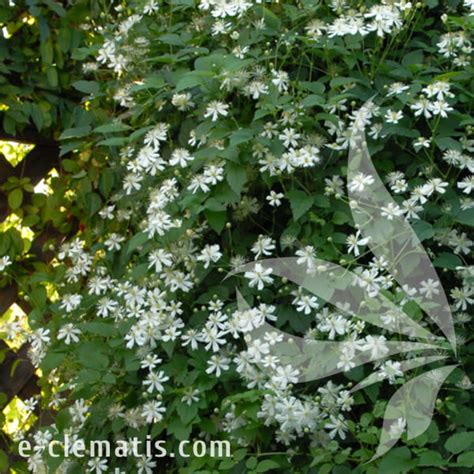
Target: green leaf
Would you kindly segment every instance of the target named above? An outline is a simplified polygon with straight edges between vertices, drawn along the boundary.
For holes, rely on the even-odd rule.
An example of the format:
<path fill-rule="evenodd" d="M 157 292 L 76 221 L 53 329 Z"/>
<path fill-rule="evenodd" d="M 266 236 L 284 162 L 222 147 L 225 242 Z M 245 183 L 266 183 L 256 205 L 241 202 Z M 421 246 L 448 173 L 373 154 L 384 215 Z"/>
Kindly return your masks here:
<path fill-rule="evenodd" d="M 113 137 L 101 141 L 96 144 L 99 146 L 122 146 L 128 143 L 128 137 Z"/>
<path fill-rule="evenodd" d="M 8 201 L 9 207 L 13 210 L 14 210 L 18 209 L 21 205 L 23 201 L 23 190 L 20 188 L 16 188 L 8 194 Z"/>
<path fill-rule="evenodd" d="M 232 133 L 230 137 L 230 145 L 231 147 L 239 145 L 243 143 L 248 143 L 254 137 L 255 131 L 251 129 L 241 129 Z"/>
<path fill-rule="evenodd" d="M 226 167 L 226 177 L 227 181 L 231 188 L 236 194 L 240 195 L 243 187 L 247 179 L 245 168 L 241 165 L 229 162 Z"/>
<path fill-rule="evenodd" d="M 393 449 L 386 454 L 382 459 L 379 466 L 379 472 L 386 474 L 398 474 L 411 472 L 412 468 L 419 462 L 415 459 L 411 459 L 411 455 L 410 450 L 406 447 L 401 448 L 397 448 Z"/>
<path fill-rule="evenodd" d="M 178 82 L 176 86 L 176 91 L 178 92 L 187 89 L 195 87 L 200 86 L 204 83 L 205 79 L 210 79 L 214 77 L 214 73 L 210 71 L 190 71 L 182 76 Z"/>
<path fill-rule="evenodd" d="M 95 81 L 80 80 L 71 84 L 75 89 L 81 92 L 88 94 L 96 94 L 99 92 L 100 88 L 99 84 Z"/>
<path fill-rule="evenodd" d="M 50 66 L 52 67 L 48 67 L 46 71 L 46 75 L 49 85 L 55 88 L 58 86 L 59 79 L 58 76 L 58 72 L 56 67 Z"/>
<path fill-rule="evenodd" d="M 8 457 L 6 453 L 2 450 L 0 450 L 0 472 L 8 472 L 8 468 L 9 464 L 8 461 Z"/>
<path fill-rule="evenodd" d="M 54 352 L 49 350 L 41 362 L 41 368 L 47 373 L 55 368 L 59 367 L 59 366 L 66 356 L 65 352 Z"/>
<path fill-rule="evenodd" d="M 94 133 L 109 133 L 120 132 L 125 131 L 130 129 L 131 127 L 123 123 L 114 121 L 110 123 L 102 125 L 98 127 L 93 130 Z"/>
<path fill-rule="evenodd" d="M 474 227 L 474 209 L 470 208 L 472 209 L 467 209 L 462 211 L 458 213 L 455 217 L 456 222 L 472 227 Z"/>
<path fill-rule="evenodd" d="M 474 451 L 469 451 L 458 456 L 457 460 L 456 465 L 460 467 L 474 467 Z"/>
<path fill-rule="evenodd" d="M 145 232 L 140 232 L 136 234 L 128 241 L 127 248 L 127 253 L 131 253 L 132 252 L 136 249 L 144 244 L 149 238 L 147 233 Z"/>
<path fill-rule="evenodd" d="M 179 403 L 176 408 L 182 422 L 186 425 L 187 425 L 196 417 L 198 410 L 197 404 L 193 402 L 190 406 L 186 403 Z"/>
<path fill-rule="evenodd" d="M 404 66 L 408 66 L 416 64 L 423 64 L 423 51 L 421 50 L 415 50 L 404 55 L 402 61 L 402 65 Z"/>
<path fill-rule="evenodd" d="M 71 138 L 75 138 L 87 136 L 90 132 L 92 128 L 88 125 L 86 126 L 71 128 L 67 129 L 61 134 L 59 139 L 62 140 Z"/>
<path fill-rule="evenodd" d="M 275 461 L 268 459 L 261 461 L 256 467 L 256 472 L 266 472 L 273 469 L 279 469 L 280 467 L 279 463 Z"/>
<path fill-rule="evenodd" d="M 441 268 L 454 269 L 459 266 L 462 266 L 462 262 L 460 258 L 452 253 L 444 252 L 439 255 L 433 260 L 433 265 L 436 267 Z"/>
<path fill-rule="evenodd" d="M 432 225 L 425 221 L 420 220 L 416 220 L 412 225 L 413 228 L 420 241 L 423 241 L 430 238 L 434 235 L 434 230 Z"/>
<path fill-rule="evenodd" d="M 175 436 L 179 440 L 184 440 L 188 439 L 192 429 L 192 425 L 185 425 L 179 417 L 172 417 L 169 422 L 167 427 L 167 431 L 169 435 Z"/>
<path fill-rule="evenodd" d="M 93 215 L 101 209 L 102 205 L 102 201 L 99 195 L 91 192 L 86 195 L 85 200 L 86 209 L 90 217 L 91 216 Z"/>
<path fill-rule="evenodd" d="M 308 96 L 302 101 L 303 108 L 304 107 L 323 106 L 325 103 L 324 97 L 316 95 L 313 94 Z"/>
<path fill-rule="evenodd" d="M 78 360 L 81 362 L 84 367 L 99 370 L 104 370 L 108 367 L 109 363 L 109 359 L 103 352 L 101 348 L 98 343 L 93 341 L 89 341 L 84 343 L 80 346 L 77 349 Z"/>
<path fill-rule="evenodd" d="M 226 211 L 214 211 L 207 209 L 203 212 L 206 218 L 212 228 L 216 233 L 220 234 L 225 226 L 227 215 Z"/>
<path fill-rule="evenodd" d="M 291 208 L 293 215 L 294 220 L 296 221 L 304 215 L 312 206 L 314 202 L 314 198 L 312 196 L 308 196 L 305 192 L 298 190 L 294 190 L 288 192 L 286 197 L 289 199 Z"/>
<path fill-rule="evenodd" d="M 51 39 L 46 40 L 48 41 L 44 41 L 40 43 L 40 53 L 42 61 L 44 65 L 49 65 L 53 63 L 53 47 Z"/>
<path fill-rule="evenodd" d="M 457 433 L 451 436 L 446 442 L 444 446 L 450 453 L 457 454 L 468 449 L 469 448 L 474 445 L 474 431 L 467 432 Z"/>
<path fill-rule="evenodd" d="M 423 452 L 420 456 L 419 463 L 420 466 L 442 466 L 448 463 L 444 460 L 439 452 L 430 450 L 430 451 Z"/>
<path fill-rule="evenodd" d="M 107 337 L 115 335 L 116 331 L 115 327 L 111 324 L 103 322 L 95 321 L 90 321 L 92 322 L 87 322 L 82 325 L 82 329 L 90 333 L 102 336 Z"/>

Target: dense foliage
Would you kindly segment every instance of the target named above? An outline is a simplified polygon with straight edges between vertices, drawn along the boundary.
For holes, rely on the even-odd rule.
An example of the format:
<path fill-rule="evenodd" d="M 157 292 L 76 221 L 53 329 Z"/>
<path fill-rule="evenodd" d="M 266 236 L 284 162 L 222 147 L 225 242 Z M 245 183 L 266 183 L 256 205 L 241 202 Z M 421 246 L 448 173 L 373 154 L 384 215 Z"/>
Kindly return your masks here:
<path fill-rule="evenodd" d="M 55 424 L 33 434 L 38 450 L 28 463 L 31 472 L 42 472 L 44 464 L 61 472 L 103 472 L 118 467 L 126 472 L 151 473 L 155 468 L 173 472 L 438 472 L 443 469 L 468 473 L 474 462 L 473 410 L 469 407 L 474 346 L 469 312 L 473 299 L 470 228 L 474 222 L 473 200 L 472 77 L 471 57 L 472 1 L 362 2 L 175 0 L 149 2 L 120 2 L 103 15 L 87 43 L 73 54 L 82 60 L 85 77 L 75 87 L 86 94 L 73 124 L 62 132 L 65 173 L 54 181 L 64 209 L 80 221 L 80 232 L 62 246 L 51 266 L 31 278 L 54 288 L 30 315 L 32 359 L 44 372 L 44 404 L 58 411 Z M 245 262 L 276 256 L 296 256 L 311 269 L 315 257 L 339 263 L 360 275 L 359 284 L 374 294 L 383 293 L 415 320 L 437 332 L 411 300 L 411 288 L 398 288 L 390 272 L 390 263 L 367 252 L 367 241 L 353 226 L 346 191 L 370 184 L 364 178 L 346 183 L 348 149 L 352 131 L 365 128 L 374 165 L 399 205 L 386 211 L 386 217 L 405 216 L 424 245 L 440 275 L 452 306 L 459 346 L 458 354 L 449 357 L 460 364 L 440 391 L 432 424 L 422 436 L 402 443 L 379 460 L 366 464 L 376 450 L 385 404 L 396 389 L 425 368 L 406 374 L 400 370 L 401 356 L 374 365 L 387 379 L 353 394 L 347 390 L 375 370 L 373 366 L 353 368 L 349 357 L 342 374 L 323 381 L 298 384 L 295 370 L 271 357 L 272 336 L 246 347 L 245 334 L 266 319 L 282 330 L 312 340 L 356 340 L 372 351 L 394 335 L 350 318 L 285 280 L 256 270 L 224 280 L 225 274 Z M 180 439 L 230 439 L 234 458 L 169 458 L 159 465 L 151 458 L 73 460 L 49 457 L 42 448 L 49 439 L 62 439 L 65 433 L 87 440 L 160 437 L 174 450 Z M 237 310 L 236 285 L 252 309 Z M 437 293 L 438 288 L 427 280 L 424 294 Z M 8 273 L 9 257 L 0 266 Z"/>

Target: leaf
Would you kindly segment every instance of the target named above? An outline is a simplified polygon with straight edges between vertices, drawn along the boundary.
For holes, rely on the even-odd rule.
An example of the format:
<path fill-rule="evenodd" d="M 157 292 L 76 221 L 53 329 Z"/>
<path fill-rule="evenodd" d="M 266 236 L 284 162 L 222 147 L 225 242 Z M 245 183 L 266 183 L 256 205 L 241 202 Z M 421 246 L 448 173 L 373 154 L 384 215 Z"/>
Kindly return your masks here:
<path fill-rule="evenodd" d="M 211 79 L 214 77 L 214 73 L 210 71 L 190 71 L 182 76 L 178 82 L 176 86 L 176 92 L 179 92 L 183 90 L 203 85 L 204 81 L 207 79 Z"/>
<path fill-rule="evenodd" d="M 190 406 L 186 403 L 179 403 L 176 408 L 182 422 L 186 425 L 187 425 L 196 417 L 198 410 L 197 404 L 193 402 Z"/>
<path fill-rule="evenodd" d="M 102 125 L 98 127 L 93 130 L 94 133 L 109 133 L 120 132 L 125 131 L 130 129 L 131 127 L 123 123 L 114 121 L 110 123 Z"/>
<path fill-rule="evenodd" d="M 89 216 L 93 215 L 101 209 L 102 205 L 102 201 L 99 195 L 95 193 L 89 192 L 85 197 L 85 205 Z"/>
<path fill-rule="evenodd" d="M 144 244 L 149 238 L 148 234 L 145 232 L 140 232 L 136 234 L 128 241 L 127 248 L 127 253 L 130 253 Z"/>
<path fill-rule="evenodd" d="M 454 269 L 459 266 L 462 266 L 462 262 L 460 258 L 456 255 L 444 252 L 439 255 L 433 260 L 433 265 L 440 268 Z"/>
<path fill-rule="evenodd" d="M 474 451 L 469 451 L 458 456 L 456 463 L 457 466 L 462 467 L 474 467 Z"/>
<path fill-rule="evenodd" d="M 446 450 L 454 454 L 457 454 L 470 448 L 474 446 L 474 431 L 467 432 L 457 433 L 448 438 L 444 446 L 445 446 Z"/>
<path fill-rule="evenodd" d="M 417 460 L 411 458 L 411 454 L 409 449 L 405 447 L 401 448 L 395 449 L 388 453 L 381 462 L 379 468 L 379 472 L 385 474 L 398 474 L 412 472 L 412 470 L 417 464 Z"/>
<path fill-rule="evenodd" d="M 8 457 L 6 453 L 2 450 L 0 450 L 0 472 L 8 472 L 8 465 L 9 467 Z"/>
<path fill-rule="evenodd" d="M 243 187 L 247 179 L 245 168 L 241 165 L 229 162 L 226 167 L 226 179 L 231 188 L 236 194 L 240 195 Z"/>
<path fill-rule="evenodd" d="M 416 51 L 412 51 L 409 53 L 404 55 L 402 61 L 402 65 L 404 66 L 408 66 L 416 64 L 423 64 L 423 51 L 421 50 L 414 50 Z"/>
<path fill-rule="evenodd" d="M 66 129 L 60 136 L 59 140 L 65 140 L 65 139 L 82 137 L 86 136 L 90 133 L 91 129 L 92 128 L 89 125 L 85 126 Z"/>
<path fill-rule="evenodd" d="M 256 466 L 255 471 L 260 473 L 261 472 L 266 472 L 273 469 L 278 469 L 280 468 L 280 464 L 275 461 L 268 459 L 262 461 Z"/>
<path fill-rule="evenodd" d="M 251 129 L 241 129 L 232 133 L 230 137 L 230 146 L 233 147 L 239 145 L 243 143 L 248 143 L 254 137 L 255 133 L 255 131 Z"/>
<path fill-rule="evenodd" d="M 19 209 L 23 201 L 23 191 L 21 188 L 17 188 L 13 190 L 8 194 L 8 201 L 9 207 L 13 210 Z"/>
<path fill-rule="evenodd" d="M 128 137 L 113 137 L 101 141 L 96 144 L 99 146 L 122 146 L 128 143 L 129 140 Z"/>
<path fill-rule="evenodd" d="M 312 196 L 308 196 L 305 192 L 298 190 L 289 191 L 286 196 L 289 200 L 294 220 L 296 221 L 306 213 L 312 206 L 314 202 L 314 198 Z"/>
<path fill-rule="evenodd" d="M 302 102 L 302 106 L 305 107 L 322 106 L 325 104 L 325 100 L 322 96 L 314 95 L 308 95 Z"/>
<path fill-rule="evenodd" d="M 103 370 L 107 368 L 109 364 L 109 360 L 107 356 L 103 353 L 102 349 L 97 342 L 90 341 L 84 343 L 77 348 L 78 359 L 84 367 L 99 370 Z"/>
<path fill-rule="evenodd" d="M 92 322 L 87 322 L 82 325 L 82 329 L 92 334 L 96 334 L 104 337 L 113 336 L 116 332 L 115 327 L 111 324 L 103 322 L 95 321 L 90 321 Z"/>
<path fill-rule="evenodd" d="M 77 90 L 84 93 L 89 94 L 96 94 L 100 91 L 100 87 L 98 83 L 96 81 L 92 81 L 81 80 L 74 82 L 71 85 Z"/>
<path fill-rule="evenodd" d="M 434 230 L 432 225 L 425 221 L 419 220 L 418 220 L 413 223 L 413 229 L 420 240 L 420 241 L 424 241 L 434 236 Z"/>
<path fill-rule="evenodd" d="M 442 458 L 440 453 L 439 452 L 430 450 L 430 451 L 423 452 L 420 456 L 419 462 L 418 466 L 434 466 L 436 467 L 446 465 L 447 462 Z"/>
<path fill-rule="evenodd" d="M 184 440 L 188 439 L 193 426 L 184 424 L 179 417 L 173 417 L 168 421 L 167 431 L 169 435 L 173 435 L 179 440 Z"/>
<path fill-rule="evenodd" d="M 203 212 L 206 218 L 212 228 L 216 233 L 220 234 L 225 226 L 227 215 L 226 211 L 214 211 L 207 209 Z"/>

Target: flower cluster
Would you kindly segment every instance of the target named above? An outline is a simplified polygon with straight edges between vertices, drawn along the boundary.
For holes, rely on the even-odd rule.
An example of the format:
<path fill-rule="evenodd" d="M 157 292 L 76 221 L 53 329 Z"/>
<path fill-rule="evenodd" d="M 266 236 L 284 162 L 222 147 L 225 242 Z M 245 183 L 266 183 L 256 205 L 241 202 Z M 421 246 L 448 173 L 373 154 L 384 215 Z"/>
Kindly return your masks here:
<path fill-rule="evenodd" d="M 82 439 L 94 433 L 123 437 L 132 430 L 154 436 L 165 430 L 172 440 L 217 433 L 249 448 L 270 430 L 275 436 L 269 449 L 280 443 L 289 454 L 306 442 L 314 449 L 337 441 L 343 445 L 359 434 L 350 416 L 366 399 L 356 400 L 350 389 L 364 374 L 354 372 L 357 354 L 364 352 L 374 359 L 377 381 L 397 385 L 407 379 L 401 358 L 388 357 L 391 333 L 334 309 L 302 287 L 277 276 L 257 260 L 282 256 L 295 257 L 303 275 L 321 275 L 328 270 L 317 258 L 341 263 L 354 273 L 353 287 L 364 292 L 368 300 L 386 296 L 425 328 L 429 326 L 414 302 L 440 294 L 439 283 L 427 277 L 418 288 L 396 285 L 392 262 L 369 254 L 370 239 L 351 224 L 350 211 L 358 204 L 345 194 L 364 195 L 374 183 L 374 177 L 361 171 L 347 182 L 347 154 L 355 132 L 366 131 L 374 162 L 395 201 L 379 209 L 386 224 L 401 218 L 413 225 L 437 267 L 448 270 L 447 287 L 456 323 L 461 326 L 469 323 L 468 310 L 474 301 L 473 268 L 469 261 L 473 243 L 465 226 L 472 225 L 473 156 L 472 122 L 468 116 L 466 77 L 457 69 L 470 64 L 469 22 L 457 21 L 459 32 L 441 29 L 451 23 L 436 20 L 438 11 L 406 1 L 385 1 L 364 6 L 345 0 L 326 2 L 231 1 L 165 2 L 150 0 L 138 6 L 115 6 L 87 52 L 96 59 L 88 74 L 105 83 L 102 93 L 90 97 L 90 110 L 97 110 L 95 132 L 74 147 L 93 148 L 94 161 L 100 169 L 97 176 L 70 176 L 79 207 L 77 214 L 88 224 L 60 247 L 53 265 L 57 286 L 48 324 L 29 335 L 33 363 L 49 368 L 53 392 L 51 406 L 65 410 L 72 421 L 68 433 Z M 342 375 L 335 381 L 314 382 L 305 389 L 299 383 L 302 370 L 274 354 L 282 340 L 280 330 L 298 334 L 305 341 L 346 342 L 336 364 Z M 427 11 L 439 29 L 430 40 L 430 58 L 417 49 L 404 50 L 412 35 L 425 42 L 422 25 Z M 29 461 L 32 472 L 41 472 L 44 437 L 57 437 L 63 428 L 58 423 L 36 434 L 37 455 Z M 122 464 L 95 458 L 85 468 L 98 473 Z M 128 466 L 140 473 L 152 473 L 152 464 L 146 457 Z M 388 311 L 381 318 L 385 327 L 396 326 L 397 315 Z M 238 269 L 247 261 L 253 265 L 243 273 L 224 279 L 227 272 Z M 465 20 L 473 4 L 466 1 L 457 14 Z M 236 285 L 250 306 L 237 306 Z M 65 391 L 71 394 L 72 404 L 56 395 Z M 365 462 L 369 456 L 360 449 L 355 455 Z M 2 272 L 10 264 L 6 256 L 0 262 Z M 270 323 L 274 329 L 253 335 Z M 404 429 L 402 417 L 392 429 Z M 115 113 L 114 121 L 100 122 Z"/>

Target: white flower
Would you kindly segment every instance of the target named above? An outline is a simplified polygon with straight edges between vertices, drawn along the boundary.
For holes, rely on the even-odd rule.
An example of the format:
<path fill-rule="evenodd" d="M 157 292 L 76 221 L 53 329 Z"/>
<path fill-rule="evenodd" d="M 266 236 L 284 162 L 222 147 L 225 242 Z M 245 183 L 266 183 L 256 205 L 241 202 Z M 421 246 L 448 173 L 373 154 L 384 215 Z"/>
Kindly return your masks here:
<path fill-rule="evenodd" d="M 257 290 L 262 290 L 267 282 L 269 284 L 273 282 L 273 278 L 269 276 L 273 273 L 273 269 L 271 268 L 264 269 L 260 263 L 256 263 L 253 271 L 248 271 L 244 273 L 245 278 L 250 279 L 249 286 L 252 287 L 257 286 Z"/>
<path fill-rule="evenodd" d="M 329 435 L 333 440 L 338 434 L 341 439 L 346 439 L 345 431 L 347 431 L 347 426 L 344 422 L 344 420 L 341 415 L 335 416 L 331 414 L 329 418 L 330 422 L 329 423 L 325 423 L 324 428 L 330 430 Z"/>
<path fill-rule="evenodd" d="M 192 95 L 189 93 L 184 93 L 178 94 L 178 93 L 173 95 L 171 103 L 179 110 L 182 111 L 186 111 L 195 106 L 194 102 L 191 101 Z"/>
<path fill-rule="evenodd" d="M 164 390 L 163 383 L 169 380 L 169 377 L 165 375 L 164 371 L 154 372 L 150 371 L 145 381 L 143 381 L 143 385 L 148 386 L 147 392 L 152 393 L 153 391 L 157 391 L 161 394 Z"/>
<path fill-rule="evenodd" d="M 404 431 L 406 426 L 406 421 L 404 418 L 400 417 L 391 424 L 389 430 L 389 434 L 390 438 L 394 439 L 398 439 Z"/>
<path fill-rule="evenodd" d="M 463 193 L 468 194 L 470 194 L 474 188 L 474 175 L 470 175 L 472 176 L 465 177 L 462 181 L 457 183 L 458 188 L 463 190 Z"/>
<path fill-rule="evenodd" d="M 163 418 L 163 414 L 162 413 L 166 412 L 166 408 L 162 406 L 162 401 L 158 400 L 153 400 L 144 404 L 142 408 L 142 415 L 145 419 L 147 423 L 156 423 L 160 422 Z"/>
<path fill-rule="evenodd" d="M 204 118 L 210 117 L 213 122 L 218 120 L 219 116 L 220 115 L 224 117 L 228 115 L 229 105 L 226 104 L 220 101 L 212 101 L 207 105 L 206 112 Z"/>
<path fill-rule="evenodd" d="M 149 263 L 148 269 L 154 267 L 156 272 L 158 273 L 162 271 L 164 267 L 170 267 L 172 264 L 172 255 L 163 249 L 157 249 L 150 252 L 148 257 Z"/>
<path fill-rule="evenodd" d="M 143 9 L 143 13 L 146 15 L 150 15 L 153 13 L 158 11 L 159 10 L 159 6 L 156 0 L 148 0 L 148 2 L 144 5 Z"/>
<path fill-rule="evenodd" d="M 379 372 L 379 377 L 382 379 L 388 379 L 390 383 L 395 383 L 395 378 L 403 375 L 401 368 L 401 363 L 397 361 L 392 361 L 388 360 L 380 367 Z"/>
<path fill-rule="evenodd" d="M 370 238 L 369 237 L 361 238 L 361 233 L 359 229 L 354 236 L 354 234 L 349 235 L 346 240 L 346 242 L 348 245 L 348 251 L 349 253 L 353 253 L 356 257 L 360 255 L 359 246 L 364 246 L 368 243 Z"/>
<path fill-rule="evenodd" d="M 229 369 L 230 359 L 214 353 L 207 362 L 208 366 L 205 373 L 210 374 L 214 372 L 216 373 L 216 377 L 220 377 L 221 371 L 225 371 Z"/>
<path fill-rule="evenodd" d="M 381 216 L 386 218 L 391 221 L 395 218 L 393 217 L 398 217 L 403 215 L 403 210 L 396 204 L 391 202 L 386 206 L 381 207 Z"/>
<path fill-rule="evenodd" d="M 348 189 L 352 192 L 361 192 L 365 190 L 366 185 L 370 185 L 374 183 L 375 180 L 374 180 L 373 176 L 367 175 L 359 171 L 349 183 L 348 185 Z"/>
<path fill-rule="evenodd" d="M 285 71 L 281 71 L 272 70 L 272 75 L 273 77 L 272 82 L 277 88 L 280 93 L 284 92 L 288 90 L 289 74 Z"/>
<path fill-rule="evenodd" d="M 434 115 L 439 115 L 444 118 L 448 117 L 448 112 L 450 112 L 454 110 L 449 104 L 449 103 L 444 100 L 438 100 L 434 102 L 431 105 L 430 109 Z"/>
<path fill-rule="evenodd" d="M 286 365 L 285 367 L 280 366 L 278 367 L 275 375 L 273 375 L 272 380 L 280 389 L 284 389 L 291 383 L 298 383 L 299 370 L 295 369 L 290 365 Z"/>
<path fill-rule="evenodd" d="M 61 309 L 65 309 L 66 312 L 70 312 L 74 310 L 79 307 L 80 303 L 81 303 L 82 297 L 80 294 L 67 294 L 63 296 L 60 306 Z"/>
<path fill-rule="evenodd" d="M 201 253 L 197 258 L 198 261 L 204 262 L 204 268 L 208 268 L 211 262 L 217 262 L 223 255 L 220 249 L 219 245 L 215 244 L 216 245 L 206 245 L 203 249 Z"/>
<path fill-rule="evenodd" d="M 153 474 L 153 472 L 157 472 L 153 469 L 157 466 L 157 462 L 152 458 L 154 457 L 142 455 L 137 459 L 136 464 L 137 470 L 137 474 Z"/>
<path fill-rule="evenodd" d="M 284 196 L 284 194 L 282 193 L 278 193 L 272 190 L 271 190 L 269 195 L 266 198 L 266 199 L 272 207 L 279 207 L 281 204 L 281 200 Z"/>
<path fill-rule="evenodd" d="M 194 158 L 190 153 L 189 151 L 183 148 L 179 148 L 174 150 L 172 154 L 169 162 L 171 166 L 175 166 L 179 164 L 180 167 L 185 168 L 188 164 L 190 162 L 194 160 Z"/>
<path fill-rule="evenodd" d="M 297 133 L 295 129 L 289 128 L 285 128 L 278 138 L 282 140 L 283 144 L 286 148 L 293 147 L 297 147 L 298 145 L 298 139 L 302 136 L 298 133 Z"/>
<path fill-rule="evenodd" d="M 82 332 L 71 323 L 68 323 L 62 326 L 58 332 L 57 339 L 60 340 L 64 339 L 65 344 L 68 345 L 72 342 L 77 343 L 79 340 L 79 336 Z"/>
<path fill-rule="evenodd" d="M 159 123 L 145 135 L 144 142 L 145 145 L 153 146 L 151 147 L 157 151 L 160 147 L 160 142 L 167 140 L 167 134 L 169 129 L 169 125 L 165 123 Z"/>
<path fill-rule="evenodd" d="M 95 458 L 89 460 L 87 464 L 88 468 L 88 472 L 99 474 L 105 472 L 107 472 L 108 468 L 108 463 L 107 459 Z"/>
<path fill-rule="evenodd" d="M 258 239 L 252 246 L 251 250 L 255 255 L 255 259 L 258 259 L 262 255 L 267 256 L 271 255 L 272 252 L 275 248 L 275 244 L 274 240 L 267 236 L 259 235 Z"/>
<path fill-rule="evenodd" d="M 4 256 L 0 258 L 0 271 L 4 271 L 6 268 L 12 264 L 12 262 L 9 256 Z"/>
<path fill-rule="evenodd" d="M 418 137 L 417 139 L 413 141 L 413 148 L 417 151 L 418 151 L 422 148 L 429 148 L 431 144 L 431 140 L 427 138 L 423 137 Z"/>
<path fill-rule="evenodd" d="M 426 184 L 422 186 L 422 191 L 424 195 L 429 196 L 433 194 L 433 192 L 437 192 L 438 193 L 443 194 L 447 191 L 445 189 L 448 185 L 448 183 L 443 181 L 439 178 L 434 178 L 429 180 Z"/>
<path fill-rule="evenodd" d="M 440 285 L 439 281 L 436 281 L 430 278 L 427 280 L 423 280 L 420 284 L 421 288 L 419 289 L 419 293 L 427 298 L 432 299 L 433 295 L 437 295 L 441 292 L 440 291 L 439 287 Z"/>
<path fill-rule="evenodd" d="M 396 124 L 403 118 L 403 113 L 400 111 L 394 111 L 390 109 L 388 109 L 384 117 L 387 123 Z"/>
<path fill-rule="evenodd" d="M 386 344 L 386 338 L 383 336 L 375 336 L 369 335 L 365 337 L 365 344 L 360 348 L 364 351 L 371 351 L 371 356 L 370 354 L 371 359 L 377 359 L 382 357 L 389 352 L 389 350 Z"/>
<path fill-rule="evenodd" d="M 390 85 L 389 88 L 388 96 L 401 94 L 402 92 L 409 89 L 409 88 L 410 87 L 403 83 L 399 82 L 395 82 Z"/>
<path fill-rule="evenodd" d="M 104 243 L 105 247 L 110 251 L 116 250 L 120 250 L 121 246 L 121 244 L 125 239 L 126 238 L 116 233 L 112 233 L 109 237 Z"/>

